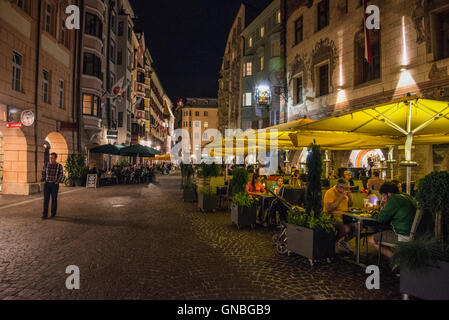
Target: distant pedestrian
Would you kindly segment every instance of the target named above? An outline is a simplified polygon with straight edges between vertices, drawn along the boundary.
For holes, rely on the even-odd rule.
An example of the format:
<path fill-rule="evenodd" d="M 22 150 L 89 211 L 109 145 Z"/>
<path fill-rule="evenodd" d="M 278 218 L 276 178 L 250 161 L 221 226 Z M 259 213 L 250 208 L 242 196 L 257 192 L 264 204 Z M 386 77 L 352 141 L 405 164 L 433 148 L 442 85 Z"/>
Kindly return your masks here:
<path fill-rule="evenodd" d="M 52 218 L 56 216 L 57 210 L 57 200 L 59 188 L 59 184 L 63 178 L 63 168 L 61 164 L 57 163 L 57 157 L 58 157 L 56 153 L 51 153 L 50 157 L 50 161 L 44 167 L 42 173 L 42 178 L 45 183 L 44 186 L 44 203 L 43 214 L 42 218 L 46 220 L 48 215 L 48 211 L 50 196 L 52 200 L 51 215 Z"/>

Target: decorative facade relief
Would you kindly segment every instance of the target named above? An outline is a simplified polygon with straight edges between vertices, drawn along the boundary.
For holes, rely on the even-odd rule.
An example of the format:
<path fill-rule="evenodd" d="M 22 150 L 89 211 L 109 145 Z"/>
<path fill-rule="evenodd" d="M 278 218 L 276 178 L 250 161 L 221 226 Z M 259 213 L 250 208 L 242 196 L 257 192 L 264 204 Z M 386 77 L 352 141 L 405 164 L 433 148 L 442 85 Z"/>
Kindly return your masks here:
<path fill-rule="evenodd" d="M 315 84 L 315 73 L 313 69 L 315 65 L 316 65 L 324 61 L 329 60 L 329 76 L 332 87 L 333 74 L 338 60 L 338 51 L 334 41 L 329 39 L 330 38 L 325 38 L 316 43 L 315 47 L 312 51 L 311 58 L 311 65 L 309 68 L 311 71 L 311 76 L 312 84 Z"/>

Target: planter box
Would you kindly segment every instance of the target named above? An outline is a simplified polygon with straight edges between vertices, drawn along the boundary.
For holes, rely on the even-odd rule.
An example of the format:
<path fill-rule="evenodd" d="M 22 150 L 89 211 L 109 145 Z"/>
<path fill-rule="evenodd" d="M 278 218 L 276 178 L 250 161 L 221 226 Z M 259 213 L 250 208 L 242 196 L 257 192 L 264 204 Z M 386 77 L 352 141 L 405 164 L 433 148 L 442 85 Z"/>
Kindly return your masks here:
<path fill-rule="evenodd" d="M 217 209 L 218 205 L 218 196 L 214 194 L 206 195 L 200 192 L 198 195 L 198 206 L 202 212 L 209 212 L 214 211 Z"/>
<path fill-rule="evenodd" d="M 206 186 L 209 186 L 210 184 L 211 179 L 209 178 L 198 178 L 197 177 L 196 182 L 198 193 L 201 189 L 202 188 Z"/>
<path fill-rule="evenodd" d="M 183 196 L 184 202 L 195 202 L 197 201 L 197 197 L 196 190 L 192 189 L 184 189 L 183 192 Z"/>
<path fill-rule="evenodd" d="M 417 275 L 411 272 L 407 269 L 401 269 L 400 276 L 400 285 L 401 293 L 418 298 L 429 300 L 449 300 L 449 262 L 437 261 L 434 266 L 430 266 Z"/>
<path fill-rule="evenodd" d="M 316 260 L 333 259 L 335 255 L 335 238 L 333 234 L 329 234 L 321 231 L 317 231 L 310 229 L 289 224 L 287 225 L 287 250 L 295 253 L 307 258 L 312 262 Z"/>
<path fill-rule="evenodd" d="M 237 206 L 234 204 L 232 204 L 231 209 L 231 221 L 236 224 L 238 228 L 249 226 L 254 227 L 256 224 L 257 210 L 257 206 L 251 207 L 241 207 Z"/>

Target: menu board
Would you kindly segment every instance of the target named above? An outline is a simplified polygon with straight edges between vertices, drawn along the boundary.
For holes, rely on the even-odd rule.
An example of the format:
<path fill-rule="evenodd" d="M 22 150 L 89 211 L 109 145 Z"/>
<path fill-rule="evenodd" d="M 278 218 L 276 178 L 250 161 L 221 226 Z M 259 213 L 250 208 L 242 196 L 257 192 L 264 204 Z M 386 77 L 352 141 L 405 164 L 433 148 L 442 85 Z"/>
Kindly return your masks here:
<path fill-rule="evenodd" d="M 97 188 L 97 184 L 98 176 L 97 174 L 89 174 L 88 176 L 87 174 L 86 188 Z"/>

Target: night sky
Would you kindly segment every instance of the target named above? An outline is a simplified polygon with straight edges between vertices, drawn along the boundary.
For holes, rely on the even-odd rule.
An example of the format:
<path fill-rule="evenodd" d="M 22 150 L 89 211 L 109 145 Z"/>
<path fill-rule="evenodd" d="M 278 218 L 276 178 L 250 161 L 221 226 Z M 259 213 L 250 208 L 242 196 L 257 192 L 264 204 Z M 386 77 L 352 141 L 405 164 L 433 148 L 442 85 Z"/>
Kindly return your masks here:
<path fill-rule="evenodd" d="M 163 1 L 145 0 L 130 0 L 137 17 L 136 30 L 144 32 L 147 44 L 154 61 L 154 66 L 165 90 L 174 103 L 180 98 L 193 97 L 217 97 L 218 89 L 218 76 L 229 31 L 241 4 L 241 0 L 167 0 Z M 249 0 L 245 2 L 263 10 L 272 0 Z"/>

